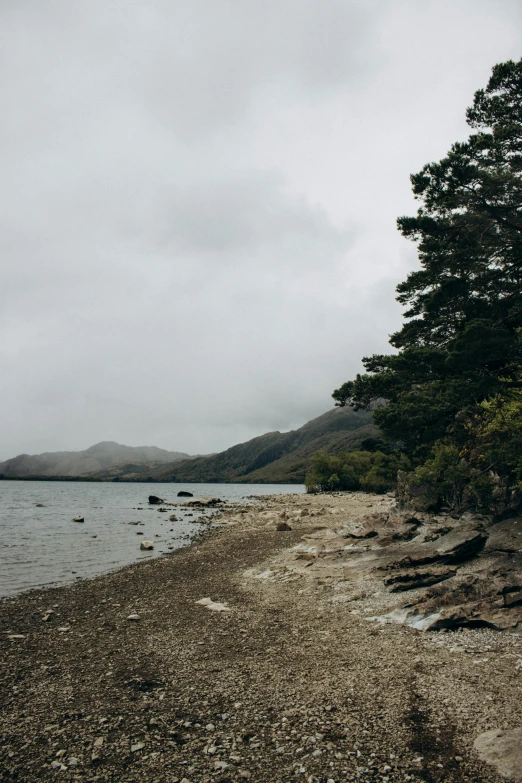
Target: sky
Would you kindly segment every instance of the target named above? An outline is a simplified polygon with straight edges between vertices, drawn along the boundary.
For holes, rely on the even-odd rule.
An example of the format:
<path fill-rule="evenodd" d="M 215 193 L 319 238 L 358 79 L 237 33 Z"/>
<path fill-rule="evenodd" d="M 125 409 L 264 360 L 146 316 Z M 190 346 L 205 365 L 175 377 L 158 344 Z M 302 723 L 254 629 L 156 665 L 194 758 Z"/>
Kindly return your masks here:
<path fill-rule="evenodd" d="M 486 85 L 494 63 L 522 57 L 522 0 L 45 0 L 0 0 L 0 458 L 46 451 L 83 449 L 103 439 L 195 453 L 215 452 L 269 431 L 294 429 L 332 407 L 331 392 L 362 369 L 362 356 L 389 351 L 388 337 L 402 325 L 394 288 L 417 264 L 415 248 L 396 231 L 396 217 L 417 211 L 408 176 L 470 134 L 464 116 L 476 90 Z"/>

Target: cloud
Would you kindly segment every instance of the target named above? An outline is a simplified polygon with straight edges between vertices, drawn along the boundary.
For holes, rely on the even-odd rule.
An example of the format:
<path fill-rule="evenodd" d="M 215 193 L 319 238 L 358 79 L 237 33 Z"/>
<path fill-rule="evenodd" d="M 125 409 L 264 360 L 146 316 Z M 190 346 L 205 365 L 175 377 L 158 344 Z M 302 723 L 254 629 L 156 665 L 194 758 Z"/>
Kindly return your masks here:
<path fill-rule="evenodd" d="M 337 0 L 230 1 L 202 0 L 73 3 L 22 0 L 0 4 L 0 91 L 3 109 L 0 137 L 2 231 L 0 235 L 0 333 L 1 455 L 87 446 L 102 439 L 198 452 L 212 452 L 268 430 L 293 428 L 329 408 L 331 390 L 359 370 L 362 355 L 386 350 L 388 335 L 398 327 L 401 313 L 393 298 L 394 287 L 416 263 L 415 250 L 396 234 L 395 217 L 415 209 L 407 176 L 467 134 L 463 113 L 495 62 L 520 56 L 520 3 L 483 0 L 384 3 Z"/>

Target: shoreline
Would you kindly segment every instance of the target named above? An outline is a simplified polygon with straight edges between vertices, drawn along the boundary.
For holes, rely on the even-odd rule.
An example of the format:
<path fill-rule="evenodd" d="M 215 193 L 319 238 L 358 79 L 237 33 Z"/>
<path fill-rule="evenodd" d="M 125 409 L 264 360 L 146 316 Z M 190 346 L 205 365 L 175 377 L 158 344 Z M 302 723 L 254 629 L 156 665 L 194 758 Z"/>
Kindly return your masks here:
<path fill-rule="evenodd" d="M 236 504 L 221 515 L 223 526 L 204 530 L 198 540 L 161 558 L 135 564 L 67 586 L 33 590 L 1 601 L 1 640 L 4 665 L 0 674 L 3 743 L 0 753 L 2 780 L 33 781 L 58 775 L 60 780 L 132 782 L 145 778 L 153 783 L 209 783 L 214 780 L 291 781 L 355 780 L 402 781 L 501 781 L 494 768 L 481 762 L 472 747 L 475 737 L 490 728 L 521 725 L 518 662 L 522 657 L 521 639 L 484 630 L 429 635 L 403 625 L 379 625 L 366 619 L 372 595 L 341 600 L 336 581 L 303 565 L 304 572 L 273 576 L 291 549 L 306 537 L 390 505 L 390 498 L 353 493 L 331 496 L 302 494 L 267 496 L 255 504 Z M 222 606 L 221 612 L 196 603 L 205 597 Z"/>

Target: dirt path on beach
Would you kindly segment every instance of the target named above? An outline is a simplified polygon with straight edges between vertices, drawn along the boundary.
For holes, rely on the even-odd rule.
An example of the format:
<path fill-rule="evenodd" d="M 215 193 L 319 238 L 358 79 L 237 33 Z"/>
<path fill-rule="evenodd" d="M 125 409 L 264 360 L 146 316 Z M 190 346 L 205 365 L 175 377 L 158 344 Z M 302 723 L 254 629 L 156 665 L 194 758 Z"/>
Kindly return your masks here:
<path fill-rule="evenodd" d="M 335 584 L 326 575 L 271 579 L 267 572 L 284 552 L 321 526 L 330 527 L 392 501 L 365 495 L 314 497 L 297 495 L 270 498 L 226 512 L 222 520 L 230 524 L 188 548 L 160 559 L 68 587 L 30 593 L 1 603 L 1 637 L 0 699 L 2 703 L 0 765 L 1 781 L 33 781 L 43 779 L 161 783 L 227 781 L 381 781 L 500 782 L 496 770 L 480 761 L 472 747 L 475 736 L 490 729 L 522 726 L 522 639 L 485 630 L 430 635 L 404 626 L 368 622 L 367 595 L 337 601 Z M 226 604 L 230 611 L 213 611 L 195 602 L 205 597 Z M 282 513 L 292 530 L 275 530 Z"/>

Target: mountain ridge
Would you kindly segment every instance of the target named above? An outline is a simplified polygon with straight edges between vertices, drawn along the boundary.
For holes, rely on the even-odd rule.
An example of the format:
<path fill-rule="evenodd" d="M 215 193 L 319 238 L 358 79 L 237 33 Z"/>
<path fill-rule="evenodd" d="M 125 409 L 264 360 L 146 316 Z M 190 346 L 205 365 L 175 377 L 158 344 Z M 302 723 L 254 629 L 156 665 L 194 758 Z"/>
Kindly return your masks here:
<path fill-rule="evenodd" d="M 82 476 L 108 468 L 114 465 L 128 462 L 147 463 L 154 462 L 158 463 L 175 461 L 189 458 L 188 453 L 169 451 L 153 446 L 141 446 L 137 447 L 127 446 L 111 441 L 102 441 L 83 450 L 75 451 L 45 452 L 37 455 L 21 454 L 0 463 L 0 475 L 6 478 L 27 477 L 37 475 L 44 478 L 57 476 L 70 477 Z"/>

